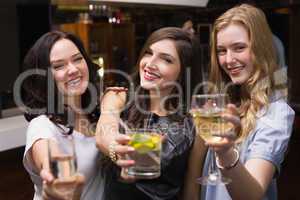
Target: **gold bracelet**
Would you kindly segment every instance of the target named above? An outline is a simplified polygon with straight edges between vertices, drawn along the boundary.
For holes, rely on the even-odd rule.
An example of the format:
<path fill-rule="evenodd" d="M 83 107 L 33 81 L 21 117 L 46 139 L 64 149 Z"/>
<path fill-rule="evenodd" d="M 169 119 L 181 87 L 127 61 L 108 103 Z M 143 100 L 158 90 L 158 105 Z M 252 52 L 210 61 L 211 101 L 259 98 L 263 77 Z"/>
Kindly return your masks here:
<path fill-rule="evenodd" d="M 117 155 L 115 151 L 115 147 L 117 144 L 118 143 L 114 141 L 110 143 L 109 148 L 109 156 L 112 161 L 112 162 L 116 162 L 117 160 Z"/>
<path fill-rule="evenodd" d="M 229 170 L 233 168 L 238 164 L 240 156 L 239 152 L 235 147 L 233 150 L 235 153 L 236 157 L 234 161 L 234 162 L 227 166 L 224 166 L 220 165 L 218 157 L 216 157 L 216 165 L 219 169 L 224 170 Z"/>

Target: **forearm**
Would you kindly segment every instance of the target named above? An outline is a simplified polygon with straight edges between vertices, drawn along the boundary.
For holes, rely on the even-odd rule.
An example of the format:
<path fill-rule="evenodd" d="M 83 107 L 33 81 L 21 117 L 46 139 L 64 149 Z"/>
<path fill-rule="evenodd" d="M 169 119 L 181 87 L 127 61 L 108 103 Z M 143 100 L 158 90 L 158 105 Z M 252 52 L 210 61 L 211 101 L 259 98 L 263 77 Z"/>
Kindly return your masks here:
<path fill-rule="evenodd" d="M 48 151 L 47 148 L 47 140 L 45 139 L 39 139 L 32 145 L 31 152 L 30 152 L 32 157 L 33 163 L 38 170 L 39 171 L 43 169 L 49 169 Z"/>
<path fill-rule="evenodd" d="M 258 200 L 262 199 L 265 193 L 274 173 L 274 168 L 270 162 L 264 161 L 260 159 L 252 159 L 254 160 L 247 161 L 245 165 L 239 162 L 236 166 L 228 170 L 225 169 L 221 170 L 222 174 L 226 177 L 230 178 L 232 181 L 227 186 L 228 191 L 233 200 L 237 199 L 237 200 L 241 199 L 246 200 Z M 225 155 L 218 156 L 219 162 L 222 166 L 229 166 L 229 162 L 230 163 L 234 162 L 235 154 L 233 150 L 229 150 Z"/>
<path fill-rule="evenodd" d="M 119 126 L 120 114 L 118 113 L 107 112 L 103 112 L 100 117 L 97 124 L 96 133 L 96 142 L 97 146 L 100 150 L 102 152 L 107 155 L 109 155 L 109 147 L 110 143 L 114 140 L 115 136 L 118 134 L 119 130 Z"/>

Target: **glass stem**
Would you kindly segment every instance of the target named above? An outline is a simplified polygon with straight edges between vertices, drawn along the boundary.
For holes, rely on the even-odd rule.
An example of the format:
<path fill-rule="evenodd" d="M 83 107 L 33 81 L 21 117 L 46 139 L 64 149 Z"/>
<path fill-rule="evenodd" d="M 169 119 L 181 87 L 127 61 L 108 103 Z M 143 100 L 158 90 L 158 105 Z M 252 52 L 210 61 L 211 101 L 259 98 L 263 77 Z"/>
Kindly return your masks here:
<path fill-rule="evenodd" d="M 210 158 L 211 162 L 210 160 L 209 173 L 209 177 L 214 176 L 213 178 L 221 177 L 220 176 L 220 172 L 217 167 L 216 164 L 215 152 L 211 149 L 209 150 L 211 150 L 210 154 Z"/>

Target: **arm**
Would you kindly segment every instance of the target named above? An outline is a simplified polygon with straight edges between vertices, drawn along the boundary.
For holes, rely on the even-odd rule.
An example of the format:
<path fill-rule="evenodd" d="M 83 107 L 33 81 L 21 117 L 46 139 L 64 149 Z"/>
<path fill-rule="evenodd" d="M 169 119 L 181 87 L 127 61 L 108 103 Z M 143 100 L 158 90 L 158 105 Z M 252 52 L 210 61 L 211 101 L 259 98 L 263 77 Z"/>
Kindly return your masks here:
<path fill-rule="evenodd" d="M 52 129 L 48 127 L 53 125 L 45 117 L 41 117 L 31 122 L 27 132 L 27 140 L 26 156 L 24 164 L 29 173 L 38 176 L 42 179 L 43 183 L 43 198 L 48 199 L 63 199 L 66 192 L 74 197 L 68 199 L 79 199 L 81 194 L 82 189 L 84 184 L 84 177 L 78 174 L 73 177 L 68 181 L 58 179 L 54 179 L 54 178 L 50 171 L 49 161 L 48 157 L 47 138 L 52 137 Z M 58 192 L 60 191 L 64 191 L 64 194 Z M 39 180 L 38 183 L 34 182 L 35 184 L 39 184 Z M 27 159 L 30 157 L 32 159 Z"/>
<path fill-rule="evenodd" d="M 119 124 L 121 111 L 122 111 L 125 105 L 126 99 L 126 89 L 120 90 L 117 89 L 119 88 L 109 88 L 104 95 L 101 100 L 101 114 L 99 119 L 97 123 L 96 132 L 96 142 L 97 146 L 101 152 L 108 156 L 109 154 L 109 146 L 115 139 L 119 132 Z"/>
<path fill-rule="evenodd" d="M 185 177 L 183 191 L 181 197 L 182 200 L 186 200 L 187 199 L 191 200 L 195 200 L 199 199 L 200 185 L 201 184 L 197 183 L 196 179 L 200 177 L 202 173 L 202 167 L 204 162 L 207 149 L 203 141 L 198 134 L 197 136 L 196 134 L 193 146 L 190 153 L 188 164 L 187 172 Z"/>
<path fill-rule="evenodd" d="M 286 149 L 290 134 L 288 132 L 286 128 L 274 128 L 266 123 L 269 117 L 264 116 L 264 121 L 257 121 L 258 128 L 253 139 L 247 148 L 247 152 L 249 152 L 249 158 L 245 164 L 238 162 L 235 167 L 228 169 L 222 169 L 221 171 L 224 176 L 226 176 L 232 180 L 232 182 L 226 186 L 230 195 L 234 199 L 257 200 L 263 198 L 274 176 L 275 170 L 280 164 L 279 160 L 283 159 L 285 149 Z M 230 137 L 224 137 L 220 142 L 214 143 L 207 143 L 210 147 L 214 148 L 221 166 L 229 166 L 236 160 L 236 156 L 233 150 L 234 142 L 234 138 Z M 239 127 L 240 122 L 237 119 L 237 112 L 235 106 L 232 105 L 228 107 L 234 112 L 225 114 L 223 117 L 227 120 L 234 124 L 235 127 Z M 284 119 L 284 114 L 280 113 L 279 125 Z M 276 145 L 273 144 L 276 140 Z"/>
<path fill-rule="evenodd" d="M 96 144 L 99 150 L 106 155 L 110 157 L 110 151 L 114 152 L 116 156 L 115 164 L 121 167 L 127 167 L 133 165 L 135 161 L 123 159 L 125 157 L 122 155 L 135 150 L 133 148 L 126 145 L 129 141 L 130 137 L 119 133 L 119 129 L 120 115 L 125 106 L 126 98 L 126 94 L 127 88 L 110 87 L 112 88 L 108 88 L 105 94 L 101 100 L 101 114 L 99 119 L 97 123 L 96 132 Z M 124 170 L 123 168 L 121 174 L 124 179 L 131 181 L 132 179 L 124 174 Z M 113 147 L 111 145 L 114 143 Z"/>
<path fill-rule="evenodd" d="M 32 146 L 32 147 L 31 151 L 27 152 L 31 154 L 34 166 L 35 166 L 39 173 L 42 169 L 46 169 L 49 170 L 48 152 L 47 147 L 47 139 L 38 139 Z"/>
<path fill-rule="evenodd" d="M 233 200 L 234 199 L 257 200 L 262 199 L 274 175 L 275 171 L 275 167 L 271 162 L 261 159 L 250 159 L 244 164 L 239 163 L 233 168 L 229 170 L 225 169 L 221 171 L 223 175 L 231 179 L 232 181 L 227 187 L 229 193 Z M 218 152 L 217 153 L 219 159 L 219 163 L 223 166 L 228 166 L 232 163 L 235 158 L 235 155 L 232 149 L 229 149 L 225 154 Z M 246 185 L 248 187 L 242 187 Z"/>

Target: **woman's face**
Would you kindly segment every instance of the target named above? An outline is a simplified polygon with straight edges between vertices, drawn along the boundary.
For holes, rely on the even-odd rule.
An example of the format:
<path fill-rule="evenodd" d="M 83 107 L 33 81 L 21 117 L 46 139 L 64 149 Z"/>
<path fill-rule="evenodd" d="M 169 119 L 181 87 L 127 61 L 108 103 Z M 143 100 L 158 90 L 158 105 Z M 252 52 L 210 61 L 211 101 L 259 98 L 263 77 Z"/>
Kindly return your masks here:
<path fill-rule="evenodd" d="M 84 58 L 78 49 L 73 42 L 67 39 L 61 39 L 56 42 L 53 46 L 50 52 L 50 58 L 51 70 L 57 86 L 60 92 L 65 95 L 70 96 L 75 96 L 82 95 L 85 91 L 87 89 L 89 78 L 88 66 Z"/>
<path fill-rule="evenodd" d="M 159 90 L 160 92 L 165 91 L 170 92 L 173 87 L 175 82 L 178 78 L 180 71 L 181 66 L 179 56 L 176 49 L 174 41 L 167 39 L 165 39 L 152 44 L 146 51 L 139 64 L 139 69 L 141 82 L 140 83 L 143 88 L 151 91 L 151 90 L 155 91 Z"/>
<path fill-rule="evenodd" d="M 249 79 L 252 74 L 254 66 L 253 65 L 252 52 L 251 54 L 250 43 L 248 33 L 246 29 L 242 25 L 234 24 L 230 24 L 230 25 L 220 30 L 217 34 L 217 51 L 218 61 L 223 70 L 226 72 L 231 79 L 233 83 L 238 84 L 243 84 Z"/>

